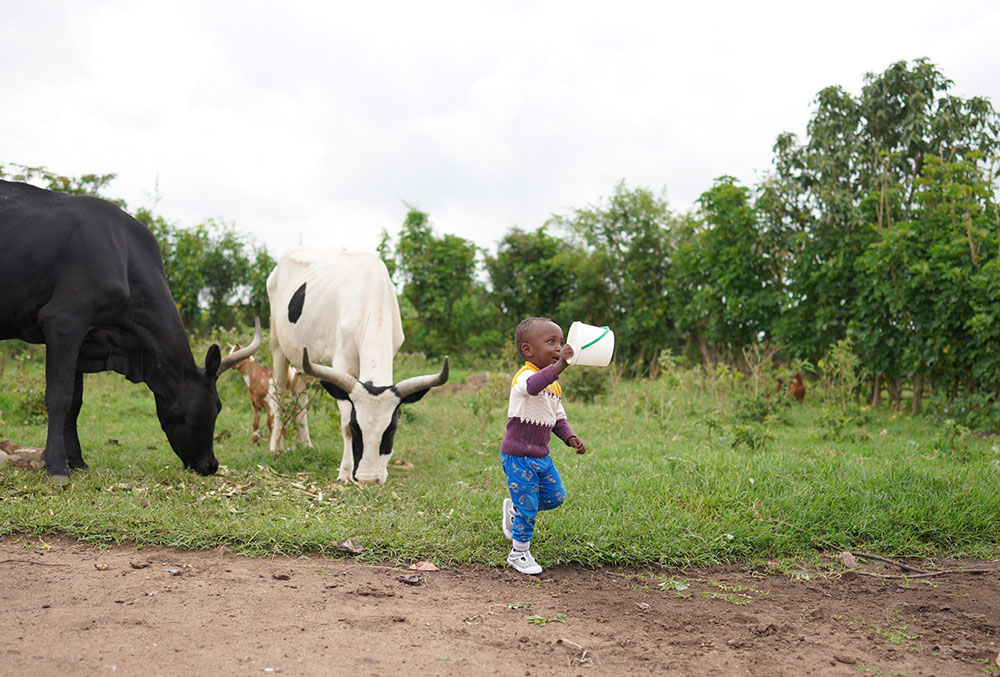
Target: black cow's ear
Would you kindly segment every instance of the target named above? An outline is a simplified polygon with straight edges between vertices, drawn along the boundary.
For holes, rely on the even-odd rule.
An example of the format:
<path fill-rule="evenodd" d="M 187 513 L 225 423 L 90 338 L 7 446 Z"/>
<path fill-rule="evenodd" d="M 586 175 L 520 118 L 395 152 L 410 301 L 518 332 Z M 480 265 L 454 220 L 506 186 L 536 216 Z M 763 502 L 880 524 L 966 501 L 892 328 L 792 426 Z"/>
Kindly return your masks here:
<path fill-rule="evenodd" d="M 320 380 L 320 384 L 330 395 L 339 400 L 350 400 L 348 393 L 333 383 L 325 380 Z"/>
<path fill-rule="evenodd" d="M 207 374 L 216 375 L 221 361 L 221 352 L 219 346 L 213 343 L 207 351 L 205 362 L 205 373 Z"/>
<path fill-rule="evenodd" d="M 422 397 L 428 393 L 430 389 L 419 390 L 410 394 L 402 399 L 401 401 L 408 404 L 413 403 L 419 401 Z"/>

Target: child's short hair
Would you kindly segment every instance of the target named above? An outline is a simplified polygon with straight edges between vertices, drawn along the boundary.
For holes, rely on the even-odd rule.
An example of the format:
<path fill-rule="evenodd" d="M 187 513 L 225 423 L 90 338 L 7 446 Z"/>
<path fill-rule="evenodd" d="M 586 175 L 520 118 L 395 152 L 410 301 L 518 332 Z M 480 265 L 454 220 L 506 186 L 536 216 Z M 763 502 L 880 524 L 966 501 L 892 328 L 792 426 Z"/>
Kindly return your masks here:
<path fill-rule="evenodd" d="M 540 322 L 554 322 L 546 317 L 536 316 L 523 319 L 516 327 L 514 337 L 515 345 L 519 355 L 522 359 L 527 359 L 521 352 L 521 345 L 526 342 L 526 339 L 533 325 Z"/>

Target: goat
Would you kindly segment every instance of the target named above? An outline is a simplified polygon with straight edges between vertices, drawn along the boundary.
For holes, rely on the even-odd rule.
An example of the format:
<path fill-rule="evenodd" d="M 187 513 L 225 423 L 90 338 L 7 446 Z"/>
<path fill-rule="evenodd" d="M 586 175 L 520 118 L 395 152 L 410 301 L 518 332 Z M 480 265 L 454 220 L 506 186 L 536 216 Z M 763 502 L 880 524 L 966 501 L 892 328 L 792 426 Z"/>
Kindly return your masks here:
<path fill-rule="evenodd" d="M 247 385 L 253 414 L 253 422 L 251 443 L 256 444 L 260 438 L 258 430 L 262 411 L 266 412 L 269 437 L 274 424 L 274 417 L 278 412 L 277 402 L 274 395 L 273 376 L 272 370 L 259 364 L 252 356 L 235 365 L 235 369 L 241 372 Z M 238 343 L 231 346 L 231 353 L 241 349 Z"/>
<path fill-rule="evenodd" d="M 260 364 L 251 356 L 233 367 L 242 373 L 247 386 L 253 412 L 253 422 L 251 443 L 255 444 L 261 439 L 258 431 L 262 411 L 267 412 L 268 439 L 274 429 L 275 416 L 281 417 L 280 399 L 275 387 L 274 378 L 272 370 Z M 296 407 L 301 407 L 306 385 L 302 375 L 293 367 L 289 367 L 287 381 L 290 389 L 295 396 Z M 239 343 L 230 345 L 231 352 L 242 349 Z M 282 439 L 287 431 L 282 425 L 281 433 Z"/>

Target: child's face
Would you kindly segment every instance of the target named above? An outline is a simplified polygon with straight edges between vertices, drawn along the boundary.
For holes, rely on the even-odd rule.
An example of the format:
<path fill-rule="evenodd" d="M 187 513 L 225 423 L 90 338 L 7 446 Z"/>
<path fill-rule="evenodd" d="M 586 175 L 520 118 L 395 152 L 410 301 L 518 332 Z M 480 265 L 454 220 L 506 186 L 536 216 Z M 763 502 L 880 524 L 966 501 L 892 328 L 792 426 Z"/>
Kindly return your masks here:
<path fill-rule="evenodd" d="M 552 322 L 547 321 L 533 323 L 521 347 L 521 353 L 525 358 L 540 369 L 558 361 L 562 349 L 563 333 L 560 327 Z"/>

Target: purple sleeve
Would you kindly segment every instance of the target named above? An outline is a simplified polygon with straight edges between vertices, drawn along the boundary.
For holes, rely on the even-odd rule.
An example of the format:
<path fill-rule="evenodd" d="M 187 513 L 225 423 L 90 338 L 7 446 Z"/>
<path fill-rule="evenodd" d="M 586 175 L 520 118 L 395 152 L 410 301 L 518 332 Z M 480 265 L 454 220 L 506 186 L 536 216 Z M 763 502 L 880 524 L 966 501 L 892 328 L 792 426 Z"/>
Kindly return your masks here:
<path fill-rule="evenodd" d="M 550 365 L 529 377 L 526 382 L 527 393 L 532 396 L 538 395 L 541 392 L 550 384 L 554 382 L 558 379 L 558 374 L 555 370 L 554 366 Z"/>
<path fill-rule="evenodd" d="M 573 432 L 565 418 L 561 418 L 556 423 L 553 429 L 553 433 L 565 443 L 568 443 L 569 439 L 575 436 L 575 433 Z"/>

